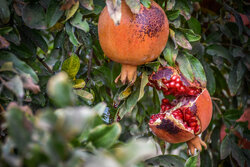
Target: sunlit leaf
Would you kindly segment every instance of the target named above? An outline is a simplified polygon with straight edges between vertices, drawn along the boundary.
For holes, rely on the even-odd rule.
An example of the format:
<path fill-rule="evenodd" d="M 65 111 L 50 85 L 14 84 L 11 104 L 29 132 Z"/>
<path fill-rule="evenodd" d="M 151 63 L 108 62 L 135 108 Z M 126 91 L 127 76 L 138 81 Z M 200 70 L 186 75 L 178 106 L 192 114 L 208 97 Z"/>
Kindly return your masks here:
<path fill-rule="evenodd" d="M 84 80 L 82 79 L 76 79 L 75 81 L 74 79 L 73 88 L 78 89 L 84 88 L 86 84 Z"/>
<path fill-rule="evenodd" d="M 86 20 L 87 19 L 82 20 L 83 16 L 80 12 L 77 12 L 75 16 L 71 19 L 71 24 L 75 27 L 82 30 L 87 33 L 88 31 L 89 33 L 89 25 Z"/>
<path fill-rule="evenodd" d="M 188 40 L 185 38 L 184 34 L 178 31 L 175 33 L 175 39 L 177 44 L 182 47 L 189 50 L 192 50 L 192 47 Z"/>

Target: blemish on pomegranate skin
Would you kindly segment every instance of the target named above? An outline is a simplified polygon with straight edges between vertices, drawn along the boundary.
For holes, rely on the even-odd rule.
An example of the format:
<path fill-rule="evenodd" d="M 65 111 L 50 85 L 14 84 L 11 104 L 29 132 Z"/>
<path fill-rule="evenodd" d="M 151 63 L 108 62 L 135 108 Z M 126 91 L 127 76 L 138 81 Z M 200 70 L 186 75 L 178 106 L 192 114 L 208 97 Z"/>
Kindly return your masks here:
<path fill-rule="evenodd" d="M 170 120 L 168 120 L 162 119 L 162 121 L 160 125 L 157 125 L 157 128 L 164 130 L 170 134 L 176 134 L 180 132 L 181 131 L 179 127 L 178 126 L 174 126 L 176 125 Z"/>
<path fill-rule="evenodd" d="M 164 79 L 170 80 L 171 76 L 172 76 L 173 72 L 171 69 L 167 68 L 164 69 L 159 71 L 155 74 L 153 76 L 152 74 L 152 79 L 155 80 L 159 80 L 163 78 L 164 77 L 166 78 Z"/>
<path fill-rule="evenodd" d="M 143 41 L 145 40 L 145 36 L 147 36 L 151 38 L 156 37 L 158 36 L 158 32 L 162 31 L 162 28 L 165 22 L 165 20 L 163 12 L 161 10 L 154 6 L 150 6 L 152 7 L 149 9 L 143 8 L 141 13 L 136 15 L 135 19 L 134 19 L 130 21 L 136 25 L 136 27 L 140 27 L 140 28 L 136 33 L 137 36 Z"/>

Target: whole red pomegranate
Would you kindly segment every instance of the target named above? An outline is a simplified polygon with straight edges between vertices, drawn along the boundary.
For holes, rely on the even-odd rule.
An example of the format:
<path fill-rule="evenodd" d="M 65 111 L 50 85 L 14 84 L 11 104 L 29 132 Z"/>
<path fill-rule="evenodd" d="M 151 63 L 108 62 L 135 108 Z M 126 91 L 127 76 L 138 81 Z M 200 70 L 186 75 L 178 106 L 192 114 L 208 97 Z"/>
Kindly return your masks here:
<path fill-rule="evenodd" d="M 162 91 L 164 95 L 171 95 L 176 96 L 174 100 L 170 101 L 166 98 L 162 99 L 161 109 L 160 113 L 151 116 L 149 123 L 149 125 L 155 135 L 164 140 L 170 143 L 176 143 L 185 142 L 190 140 L 195 139 L 194 144 L 190 144 L 199 149 L 200 151 L 201 147 L 200 144 L 205 145 L 203 141 L 197 139 L 196 136 L 198 135 L 206 129 L 210 122 L 212 117 L 212 104 L 210 96 L 206 88 L 203 88 L 198 81 L 190 82 L 178 71 L 180 70 L 170 67 L 159 68 L 158 72 L 154 73 L 149 76 L 149 85 L 157 89 Z"/>
<path fill-rule="evenodd" d="M 137 74 L 137 66 L 144 64 L 153 60 L 157 58 L 161 53 L 166 45 L 168 38 L 169 30 L 169 26 L 167 18 L 164 12 L 158 4 L 151 0 L 151 7 L 148 9 L 142 5 L 138 14 L 133 14 L 130 9 L 125 2 L 125 0 L 122 0 L 121 7 L 121 11 L 122 17 L 119 25 L 115 25 L 109 14 L 107 7 L 104 8 L 99 18 L 98 27 L 98 32 L 99 36 L 100 44 L 105 54 L 109 58 L 114 61 L 122 64 L 121 74 L 116 78 L 116 83 L 120 78 L 123 84 L 127 81 L 132 83 L 135 81 Z"/>

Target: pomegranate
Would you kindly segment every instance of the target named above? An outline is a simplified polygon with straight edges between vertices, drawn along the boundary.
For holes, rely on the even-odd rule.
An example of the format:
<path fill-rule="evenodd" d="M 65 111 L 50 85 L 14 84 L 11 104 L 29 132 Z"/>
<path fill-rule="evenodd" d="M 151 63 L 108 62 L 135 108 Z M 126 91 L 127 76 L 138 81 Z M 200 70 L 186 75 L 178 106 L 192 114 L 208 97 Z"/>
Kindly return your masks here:
<path fill-rule="evenodd" d="M 107 7 L 104 8 L 99 18 L 98 27 L 98 31 L 100 44 L 105 54 L 109 58 L 114 61 L 122 64 L 121 74 L 116 78 L 115 83 L 120 79 L 124 85 L 127 81 L 132 83 L 135 82 L 137 75 L 137 66 L 144 64 L 153 60 L 157 58 L 161 53 L 165 47 L 168 39 L 169 31 L 169 24 L 165 13 L 158 4 L 152 1 L 150 9 L 148 9 L 142 5 L 138 14 L 133 14 L 130 9 L 125 2 L 125 0 L 122 0 L 121 7 L 121 11 L 122 17 L 119 25 L 115 25 L 109 14 Z"/>
<path fill-rule="evenodd" d="M 154 87 L 158 90 L 162 91 L 164 95 L 171 95 L 176 96 L 174 100 L 170 101 L 166 98 L 162 99 L 162 101 L 160 113 L 151 116 L 149 121 L 149 125 L 154 134 L 160 138 L 170 143 L 177 143 L 191 141 L 187 143 L 193 155 L 194 149 L 190 147 L 194 146 L 200 150 L 202 145 L 206 146 L 204 142 L 200 140 L 197 136 L 206 129 L 210 122 L 212 117 L 212 104 L 210 96 L 206 88 L 202 87 L 198 81 L 190 82 L 178 71 L 180 70 L 170 67 L 163 67 L 156 72 L 149 76 L 149 81 L 148 85 Z"/>

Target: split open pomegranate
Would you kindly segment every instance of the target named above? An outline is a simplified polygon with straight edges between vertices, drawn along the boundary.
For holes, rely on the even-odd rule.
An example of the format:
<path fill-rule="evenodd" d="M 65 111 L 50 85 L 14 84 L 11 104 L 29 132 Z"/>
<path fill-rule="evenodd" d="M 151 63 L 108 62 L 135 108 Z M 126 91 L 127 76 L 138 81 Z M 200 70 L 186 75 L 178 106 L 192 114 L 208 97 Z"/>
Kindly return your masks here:
<path fill-rule="evenodd" d="M 149 125 L 155 135 L 164 140 L 170 143 L 178 143 L 192 140 L 197 142 L 193 144 L 188 145 L 194 145 L 195 148 L 201 149 L 201 145 L 205 145 L 203 141 L 197 139 L 196 135 L 198 135 L 206 129 L 210 122 L 212 117 L 212 104 L 210 96 L 206 88 L 202 87 L 198 81 L 190 82 L 179 72 L 179 70 L 172 67 L 163 67 L 156 72 L 149 76 L 149 81 L 148 85 L 154 87 L 158 90 L 163 92 L 164 95 L 172 95 L 176 98 L 170 102 L 167 98 L 162 99 L 161 109 L 159 113 L 151 116 L 149 123 Z"/>

